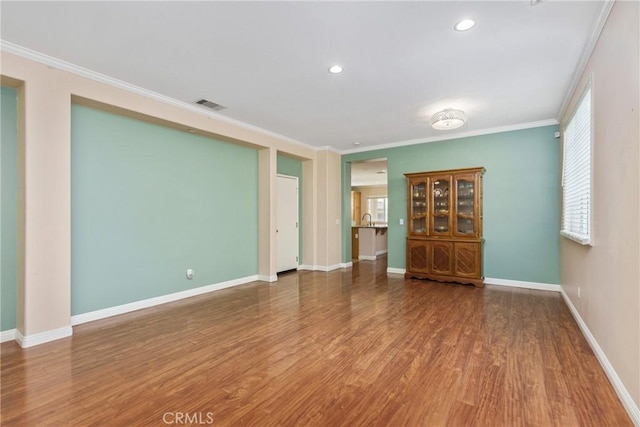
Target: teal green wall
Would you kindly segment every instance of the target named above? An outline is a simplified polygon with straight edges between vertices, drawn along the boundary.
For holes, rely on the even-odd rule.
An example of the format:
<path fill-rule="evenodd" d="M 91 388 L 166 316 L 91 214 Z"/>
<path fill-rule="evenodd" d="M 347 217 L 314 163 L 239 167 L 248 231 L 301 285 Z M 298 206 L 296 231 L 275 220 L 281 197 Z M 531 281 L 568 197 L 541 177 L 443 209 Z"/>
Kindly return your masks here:
<path fill-rule="evenodd" d="M 483 217 L 484 239 L 484 277 L 556 284 L 560 282 L 559 267 L 560 177 L 560 141 L 553 136 L 558 126 L 548 126 L 521 130 L 351 154 L 343 156 L 343 174 L 347 173 L 348 162 L 386 157 L 388 162 L 389 228 L 388 266 L 405 269 L 405 249 L 406 225 L 399 225 L 399 218 L 406 219 L 406 182 L 403 173 L 485 166 Z M 350 232 L 346 226 L 343 232 L 343 261 L 347 263 L 350 252 Z M 343 206 L 348 206 L 350 180 L 343 179 Z M 344 217 L 343 224 L 349 224 Z"/>
<path fill-rule="evenodd" d="M 1 164 L 1 175 L 0 179 L 1 187 L 0 216 L 1 220 L 0 239 L 1 243 L 0 254 L 1 261 L 0 284 L 0 330 L 4 331 L 16 328 L 17 258 L 17 89 L 1 87 L 0 92 L 1 97 L 0 106 L 1 150 L 0 154 Z"/>
<path fill-rule="evenodd" d="M 71 229 L 72 315 L 79 314 L 149 298 L 257 274 L 258 244 L 258 158 L 256 150 L 187 133 L 73 104 L 71 114 Z M 187 268 L 195 269 L 195 279 L 187 280 L 185 276 Z"/>
<path fill-rule="evenodd" d="M 303 180 L 302 182 L 303 170 L 302 161 L 279 154 L 277 156 L 277 173 L 285 175 L 294 176 L 298 178 L 298 198 L 299 238 L 299 264 L 302 264 L 303 256 L 303 201 Z"/>

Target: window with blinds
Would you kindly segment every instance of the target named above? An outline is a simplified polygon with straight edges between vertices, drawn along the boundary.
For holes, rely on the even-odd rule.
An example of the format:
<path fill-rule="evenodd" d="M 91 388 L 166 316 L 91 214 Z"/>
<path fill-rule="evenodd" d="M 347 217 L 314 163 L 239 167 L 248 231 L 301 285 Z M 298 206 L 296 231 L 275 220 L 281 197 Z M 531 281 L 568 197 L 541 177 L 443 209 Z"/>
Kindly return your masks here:
<path fill-rule="evenodd" d="M 572 116 L 569 120 L 564 130 L 563 147 L 562 196 L 562 221 L 561 234 L 584 245 L 591 245 L 591 158 L 592 136 L 591 85 L 589 84 L 582 96 Z"/>
<path fill-rule="evenodd" d="M 372 216 L 372 221 L 378 224 L 381 223 L 388 223 L 388 198 L 385 196 L 373 196 L 367 198 L 367 205 L 368 211 Z"/>

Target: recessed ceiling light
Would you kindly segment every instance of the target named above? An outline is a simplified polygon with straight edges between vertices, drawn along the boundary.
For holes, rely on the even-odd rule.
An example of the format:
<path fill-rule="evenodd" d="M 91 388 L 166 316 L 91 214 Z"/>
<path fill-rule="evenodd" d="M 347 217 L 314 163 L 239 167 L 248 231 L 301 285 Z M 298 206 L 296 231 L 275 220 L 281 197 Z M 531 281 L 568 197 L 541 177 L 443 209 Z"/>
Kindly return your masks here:
<path fill-rule="evenodd" d="M 329 68 L 329 72 L 333 74 L 337 74 L 343 72 L 343 67 L 339 65 L 334 65 Z"/>
<path fill-rule="evenodd" d="M 464 19 L 455 24 L 454 29 L 457 31 L 466 31 L 474 27 L 476 23 L 473 19 Z"/>
<path fill-rule="evenodd" d="M 353 145 L 358 146 L 360 145 L 360 142 L 353 142 Z"/>

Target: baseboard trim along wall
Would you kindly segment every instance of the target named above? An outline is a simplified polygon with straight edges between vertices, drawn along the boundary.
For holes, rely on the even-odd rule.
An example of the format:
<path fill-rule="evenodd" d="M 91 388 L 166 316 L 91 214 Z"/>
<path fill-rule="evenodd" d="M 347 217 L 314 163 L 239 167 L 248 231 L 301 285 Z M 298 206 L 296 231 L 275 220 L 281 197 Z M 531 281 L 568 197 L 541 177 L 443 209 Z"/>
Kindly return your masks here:
<path fill-rule="evenodd" d="M 257 279 L 257 280 L 267 282 L 276 282 L 278 279 L 277 275 L 268 276 L 264 275 L 259 275 Z"/>
<path fill-rule="evenodd" d="M 328 266 L 308 265 L 299 265 L 298 270 L 320 271 L 327 272 L 343 268 L 349 268 L 354 264 L 351 262 L 336 264 Z"/>
<path fill-rule="evenodd" d="M 562 288 L 560 291 L 564 301 L 568 307 L 579 327 L 593 351 L 620 400 L 635 426 L 640 426 L 640 408 L 636 404 L 628 391 L 622 382 L 600 346 L 568 296 Z"/>
<path fill-rule="evenodd" d="M 17 330 L 15 329 L 9 329 L 11 330 L 7 330 L 0 332 L 0 343 L 2 343 L 15 340 L 16 338 L 16 334 Z"/>
<path fill-rule="evenodd" d="M 258 275 L 254 275 L 246 277 L 204 286 L 174 293 L 134 302 L 81 314 L 71 316 L 71 323 L 73 326 L 118 315 L 175 301 L 211 292 L 260 280 Z"/>
<path fill-rule="evenodd" d="M 66 326 L 64 327 L 30 335 L 24 336 L 18 331 L 15 332 L 15 340 L 22 348 L 26 348 L 69 337 L 73 334 L 73 330 L 71 326 Z"/>
<path fill-rule="evenodd" d="M 490 278 L 485 278 L 485 284 L 490 285 L 506 286 L 510 287 L 514 287 L 538 290 L 542 290 L 558 292 L 561 290 L 560 285 L 534 282 L 512 280 L 508 279 Z M 401 268 L 387 267 L 387 274 L 405 274 L 406 270 Z"/>
<path fill-rule="evenodd" d="M 358 258 L 360 260 L 373 260 L 375 261 L 377 259 L 376 255 L 359 255 Z"/>
<path fill-rule="evenodd" d="M 513 280 L 509 279 L 489 278 L 485 278 L 484 284 L 493 285 L 513 287 L 524 288 L 529 289 L 550 291 L 559 292 L 561 291 L 560 285 L 556 284 L 541 283 L 524 281 Z"/>

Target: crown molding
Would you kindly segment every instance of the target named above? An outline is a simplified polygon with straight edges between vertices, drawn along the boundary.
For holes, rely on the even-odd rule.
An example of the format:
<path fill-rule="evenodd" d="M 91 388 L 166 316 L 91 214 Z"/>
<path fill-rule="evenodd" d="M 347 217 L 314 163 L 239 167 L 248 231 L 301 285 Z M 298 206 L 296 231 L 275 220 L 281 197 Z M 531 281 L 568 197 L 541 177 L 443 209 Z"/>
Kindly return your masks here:
<path fill-rule="evenodd" d="M 598 17 L 594 26 L 590 37 L 582 52 L 569 85 L 557 114 L 557 119 L 559 123 L 565 114 L 571 99 L 594 51 L 597 43 L 616 0 L 604 0 Z"/>
<path fill-rule="evenodd" d="M 9 53 L 40 63 L 49 67 L 64 71 L 120 89 L 146 97 L 172 106 L 237 126 L 244 129 L 256 132 L 260 134 L 278 139 L 319 152 L 324 151 L 331 151 L 341 155 L 399 147 L 489 134 L 558 124 L 558 119 L 553 119 L 489 128 L 475 131 L 451 133 L 444 136 L 431 137 L 380 144 L 373 146 L 342 150 L 333 146 L 314 146 L 256 126 L 210 111 L 206 111 L 199 107 L 158 93 L 65 61 L 58 59 L 4 40 L 0 39 L 0 50 Z M 603 26 L 610 10 L 610 6 L 600 28 Z M 607 0 L 607 4 L 611 4 L 616 0 Z M 592 44 L 595 45 L 596 36 Z"/>
<path fill-rule="evenodd" d="M 32 61 L 37 62 L 52 68 L 64 71 L 95 81 L 170 105 L 185 110 L 214 119 L 237 126 L 241 128 L 259 133 L 263 135 L 275 138 L 313 150 L 317 150 L 317 147 L 301 142 L 277 133 L 256 126 L 245 122 L 228 117 L 212 111 L 207 111 L 199 107 L 126 82 L 109 76 L 41 53 L 2 39 L 0 39 L 0 50 Z"/>
<path fill-rule="evenodd" d="M 555 125 L 559 124 L 557 119 L 547 119 L 546 120 L 509 125 L 491 128 L 487 128 L 475 131 L 451 133 L 444 136 L 431 137 L 381 144 L 369 147 L 363 147 L 352 149 L 342 150 L 341 154 L 347 154 L 365 152 L 399 147 L 413 145 L 463 138 L 499 133 L 518 130 Z"/>
<path fill-rule="evenodd" d="M 321 152 L 319 151 L 330 151 L 340 155 L 344 153 L 340 150 L 332 146 L 327 145 L 326 146 L 312 147 L 316 150 L 315 151 Z"/>

